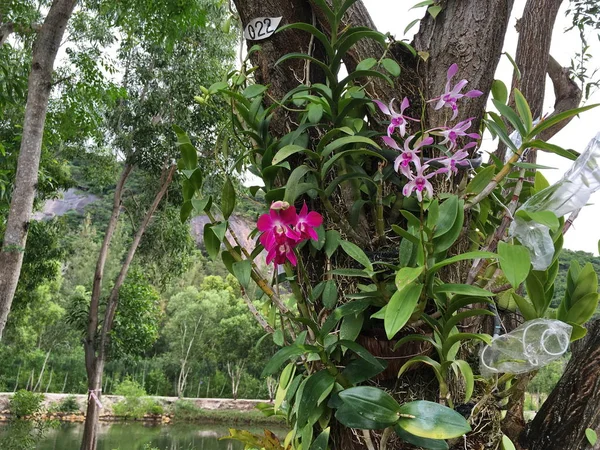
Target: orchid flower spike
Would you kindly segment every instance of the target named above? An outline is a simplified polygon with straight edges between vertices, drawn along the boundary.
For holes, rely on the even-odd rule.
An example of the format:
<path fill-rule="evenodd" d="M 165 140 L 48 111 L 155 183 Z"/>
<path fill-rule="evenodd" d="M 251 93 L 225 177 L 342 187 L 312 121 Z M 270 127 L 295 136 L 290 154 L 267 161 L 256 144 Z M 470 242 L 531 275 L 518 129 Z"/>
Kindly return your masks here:
<path fill-rule="evenodd" d="M 410 105 L 408 98 L 404 97 L 401 104 L 400 113 L 396 112 L 393 106 L 395 99 L 392 99 L 388 106 L 378 100 L 373 100 L 373 101 L 383 113 L 391 117 L 391 120 L 387 130 L 389 138 L 397 127 L 402 138 L 406 133 L 407 120 L 419 122 L 419 120 L 404 115 L 404 112 Z"/>
<path fill-rule="evenodd" d="M 439 97 L 434 98 L 428 101 L 430 102 L 437 101 L 435 108 L 435 110 L 438 110 L 445 106 L 449 107 L 453 110 L 453 114 L 450 120 L 454 120 L 458 114 L 458 110 L 457 101 L 463 97 L 473 98 L 481 96 L 483 93 L 478 90 L 473 90 L 469 91 L 465 94 L 461 94 L 460 92 L 465 86 L 469 82 L 465 79 L 460 80 L 455 86 L 451 88 L 451 79 L 455 76 L 458 71 L 458 66 L 455 62 L 449 68 L 447 72 L 447 82 L 445 88 L 445 92 Z"/>

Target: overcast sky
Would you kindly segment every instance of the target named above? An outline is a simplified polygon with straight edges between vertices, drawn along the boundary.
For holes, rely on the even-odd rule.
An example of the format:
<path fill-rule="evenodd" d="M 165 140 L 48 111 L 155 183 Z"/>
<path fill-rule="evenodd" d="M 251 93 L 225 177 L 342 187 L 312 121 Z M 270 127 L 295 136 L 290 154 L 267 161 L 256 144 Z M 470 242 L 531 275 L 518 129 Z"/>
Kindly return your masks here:
<path fill-rule="evenodd" d="M 410 22 L 423 16 L 425 8 L 409 11 L 409 8 L 418 1 L 363 0 L 380 32 L 391 32 L 397 39 L 410 38 L 418 31 L 418 24 L 403 37 L 403 31 Z M 584 250 L 598 255 L 598 242 L 600 238 L 600 191 L 590 198 L 590 205 L 583 210 L 565 237 L 565 247 L 574 250 Z M 582 152 L 593 137 L 600 132 L 600 107 L 576 118 L 549 142 Z M 564 5 L 559 14 L 554 30 L 551 52 L 555 59 L 564 66 L 569 66 L 571 59 L 580 47 L 578 31 L 564 32 L 570 26 L 570 18 L 564 16 L 568 1 Z M 562 158 L 541 152 L 538 158 L 539 164 L 558 168 L 554 170 L 544 170 L 543 173 L 551 183 L 559 180 L 572 163 Z M 520 17 L 525 1 L 517 1 L 515 5 L 507 33 L 504 50 L 514 57 L 516 52 L 517 34 L 514 27 L 516 18 Z M 512 66 L 504 56 L 499 65 L 496 77 L 509 85 L 512 77 Z M 600 66 L 600 44 L 595 35 L 591 35 L 588 40 L 591 45 L 591 51 L 595 58 L 590 64 L 590 70 Z M 546 89 L 545 114 L 553 111 L 554 97 L 551 81 L 547 78 Z M 481 150 L 492 151 L 497 147 L 489 138 L 484 138 Z M 600 92 L 596 92 L 588 101 L 589 104 L 600 103 Z M 470 86 L 473 90 L 478 86 Z"/>

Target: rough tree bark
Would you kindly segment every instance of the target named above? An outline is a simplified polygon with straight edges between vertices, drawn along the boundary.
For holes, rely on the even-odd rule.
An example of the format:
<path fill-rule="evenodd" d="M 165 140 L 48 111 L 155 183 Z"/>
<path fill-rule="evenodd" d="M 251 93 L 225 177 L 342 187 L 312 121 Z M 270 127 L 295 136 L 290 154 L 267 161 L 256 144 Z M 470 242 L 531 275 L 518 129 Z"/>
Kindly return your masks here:
<path fill-rule="evenodd" d="M 447 67 L 456 62 L 459 67 L 459 75 L 454 83 L 463 78 L 469 79 L 469 88 L 483 90 L 484 96 L 461 104 L 459 120 L 473 117 L 474 127 L 479 127 L 485 110 L 485 105 L 500 57 L 514 0 L 492 0 L 484 2 L 476 0 L 444 0 L 438 3 L 443 8 L 435 19 L 427 12 L 421 22 L 420 29 L 414 40 L 414 47 L 428 56 L 426 60 L 409 57 L 401 51 L 401 46 L 392 46 L 392 54 L 402 66 L 402 75 L 393 88 L 376 81 L 366 87 L 372 97 L 387 101 L 407 95 L 413 103 L 418 103 L 418 98 L 433 98 L 444 92 Z M 548 53 L 553 26 L 561 0 L 528 0 L 523 18 L 519 24 L 520 36 L 516 58 L 521 67 L 522 77 L 518 86 L 531 103 L 534 115 L 541 115 L 546 71 L 550 76 L 556 93 L 555 114 L 579 105 L 581 94 L 568 75 Z M 305 52 L 305 41 L 289 39 L 287 31 L 261 43 L 265 54 L 257 53 L 251 61 L 260 67 L 260 82 L 276 88 L 280 99 L 285 87 L 292 88 L 301 83 L 297 75 L 302 69 L 284 68 L 274 71 L 269 63 L 290 52 Z M 307 4 L 312 5 L 318 28 L 328 32 L 326 21 L 319 9 L 311 0 L 289 0 L 284 7 L 274 0 L 234 0 L 244 25 L 250 18 L 266 15 L 283 15 L 285 23 L 292 23 L 306 17 L 313 18 Z M 358 62 L 369 57 L 379 58 L 384 50 L 379 44 L 365 40 L 354 46 L 344 62 L 351 71 Z M 375 27 L 363 3 L 358 0 L 347 13 L 344 25 Z M 435 112 L 428 108 L 424 128 L 444 124 L 450 115 L 447 107 Z M 365 448 L 365 444 L 357 444 L 356 438 L 342 441 L 336 441 L 333 448 Z M 549 129 L 541 138 L 548 139 L 567 123 Z M 270 130 L 277 136 L 286 127 L 280 126 Z M 463 281 L 466 276 L 466 271 L 452 275 Z M 394 443 L 387 448 L 400 448 Z M 449 190 L 453 186 L 443 186 Z"/>
<path fill-rule="evenodd" d="M 588 335 L 583 339 L 574 343 L 572 356 L 559 382 L 528 427 L 522 438 L 522 447 L 534 450 L 581 450 L 591 448 L 585 436 L 585 430 L 587 426 L 600 432 L 600 355 L 600 319 L 588 325 Z"/>
<path fill-rule="evenodd" d="M 92 294 L 86 339 L 84 343 L 85 356 L 89 395 L 81 450 L 96 450 L 97 440 L 97 423 L 99 415 L 99 407 L 94 398 L 101 399 L 102 378 L 104 366 L 106 362 L 110 335 L 118 305 L 120 289 L 124 282 L 140 242 L 155 212 L 166 193 L 176 170 L 176 166 L 172 165 L 164 172 L 161 181 L 161 186 L 138 228 L 113 286 L 107 302 L 101 329 L 98 331 L 99 317 L 99 303 L 104 267 L 113 232 L 117 226 L 124 185 L 133 166 L 125 165 L 115 192 L 113 210 L 99 255 Z"/>
<path fill-rule="evenodd" d="M 52 4 L 33 46 L 32 64 L 28 82 L 28 92 L 22 137 L 13 192 L 0 257 L 0 340 L 4 329 L 18 282 L 21 269 L 37 184 L 42 142 L 54 63 L 66 26 L 78 0 L 55 0 Z"/>

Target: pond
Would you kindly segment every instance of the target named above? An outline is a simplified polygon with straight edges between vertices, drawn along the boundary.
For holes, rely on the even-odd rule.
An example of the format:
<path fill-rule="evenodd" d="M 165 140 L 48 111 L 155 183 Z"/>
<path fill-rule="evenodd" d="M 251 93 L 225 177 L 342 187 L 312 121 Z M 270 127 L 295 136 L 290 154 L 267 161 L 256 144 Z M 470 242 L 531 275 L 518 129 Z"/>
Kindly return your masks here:
<path fill-rule="evenodd" d="M 220 441 L 219 437 L 228 435 L 228 427 L 211 424 L 181 424 L 173 425 L 151 426 L 133 422 L 114 424 L 99 423 L 99 430 L 98 450 L 147 450 L 151 449 L 168 450 L 243 450 L 243 444 L 236 441 L 226 440 Z M 57 428 L 48 430 L 42 440 L 34 447 L 38 450 L 79 450 L 83 431 L 83 424 L 63 423 Z M 263 434 L 262 428 L 251 428 L 236 424 L 235 428 L 243 428 L 258 434 Z M 0 434 L 1 440 L 6 443 L 7 435 L 7 427 L 0 427 Z M 285 435 L 285 431 L 274 429 L 275 433 L 280 436 Z M 268 424 L 267 428 L 271 429 L 272 425 Z M 14 448 L 23 448 L 18 445 Z"/>

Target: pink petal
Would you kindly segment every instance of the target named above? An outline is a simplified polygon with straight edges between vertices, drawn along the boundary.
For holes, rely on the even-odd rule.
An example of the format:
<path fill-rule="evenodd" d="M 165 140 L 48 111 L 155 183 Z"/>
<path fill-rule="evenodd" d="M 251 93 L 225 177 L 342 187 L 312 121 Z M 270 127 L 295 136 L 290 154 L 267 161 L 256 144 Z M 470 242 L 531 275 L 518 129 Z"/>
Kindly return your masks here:
<path fill-rule="evenodd" d="M 378 100 L 373 100 L 374 104 L 375 102 L 376 104 L 383 113 L 387 115 L 391 115 L 391 113 L 387 105 Z"/>
<path fill-rule="evenodd" d="M 459 93 L 468 83 L 469 82 L 465 79 L 463 79 L 456 84 L 450 93 L 455 95 Z"/>
<path fill-rule="evenodd" d="M 299 214 L 300 217 L 305 217 L 308 213 L 308 208 L 306 203 L 305 200 Z"/>
<path fill-rule="evenodd" d="M 479 97 L 480 96 L 484 93 L 478 90 L 471 90 L 466 93 L 465 96 L 471 98 Z"/>
<path fill-rule="evenodd" d="M 295 254 L 292 248 L 290 247 L 288 251 L 287 251 L 285 255 L 292 265 L 295 266 L 297 265 L 297 259 Z"/>
<path fill-rule="evenodd" d="M 403 98 L 401 105 L 401 115 L 404 111 L 404 110 L 408 108 L 410 104 L 408 98 L 406 97 Z"/>
<path fill-rule="evenodd" d="M 450 80 L 458 71 L 458 65 L 455 63 L 449 67 L 449 68 L 447 72 L 447 79 Z"/>
<path fill-rule="evenodd" d="M 257 227 L 259 231 L 266 231 L 272 228 L 273 228 L 273 222 L 271 216 L 268 214 L 264 214 L 259 217 L 259 218 L 257 222 Z"/>
<path fill-rule="evenodd" d="M 310 238 L 311 239 L 313 240 L 318 241 L 318 235 L 315 229 L 311 227 L 309 227 L 306 231 L 306 232 Z"/>
<path fill-rule="evenodd" d="M 307 216 L 306 215 L 305 223 L 314 228 L 319 226 L 322 224 L 323 220 L 322 216 L 318 213 L 314 211 L 310 211 L 312 212 L 309 212 Z"/>
<path fill-rule="evenodd" d="M 395 99 L 394 97 L 390 102 L 389 107 L 390 112 L 391 110 L 392 115 L 393 115 L 397 116 L 398 114 L 393 107 L 393 106 Z"/>
<path fill-rule="evenodd" d="M 286 209 L 281 210 L 279 214 L 281 218 L 282 222 L 288 225 L 294 225 L 296 224 L 298 220 L 298 216 L 295 207 L 291 206 Z"/>
<path fill-rule="evenodd" d="M 400 151 L 401 150 L 400 148 L 394 139 L 388 136 L 385 136 L 381 138 L 387 146 Z"/>
<path fill-rule="evenodd" d="M 387 129 L 387 133 L 390 138 L 393 133 L 395 128 L 395 126 L 394 124 L 390 124 Z"/>
<path fill-rule="evenodd" d="M 440 98 L 438 102 L 434 108 L 435 110 L 439 110 L 440 109 L 444 106 L 446 102 L 441 98 Z"/>
<path fill-rule="evenodd" d="M 475 133 L 470 133 L 468 134 L 467 135 L 467 136 L 472 138 L 475 139 L 479 139 L 482 137 L 479 134 Z"/>

